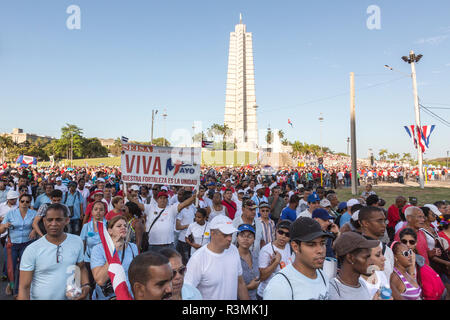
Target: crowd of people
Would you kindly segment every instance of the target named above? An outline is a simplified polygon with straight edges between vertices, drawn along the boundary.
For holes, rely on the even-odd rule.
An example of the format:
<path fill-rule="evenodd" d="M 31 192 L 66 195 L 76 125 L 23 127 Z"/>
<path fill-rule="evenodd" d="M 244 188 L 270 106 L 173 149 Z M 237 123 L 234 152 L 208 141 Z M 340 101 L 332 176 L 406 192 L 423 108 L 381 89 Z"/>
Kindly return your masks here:
<path fill-rule="evenodd" d="M 122 184 L 120 168 L 107 167 L 61 168 L 7 168 L 2 172 L 0 182 L 0 227 L 3 267 L 1 271 L 2 280 L 8 282 L 7 293 L 18 299 L 49 300 L 73 299 L 111 300 L 117 297 L 108 272 L 110 267 L 98 226 L 105 225 L 122 265 L 129 294 L 136 300 L 431 300 L 448 299 L 450 277 L 450 207 L 445 200 L 429 203 L 419 203 L 418 199 L 399 196 L 391 206 L 378 196 L 371 186 L 387 173 L 362 167 L 359 171 L 367 185 L 361 195 L 350 199 L 339 199 L 335 189 L 347 186 L 349 171 L 330 168 L 328 178 L 314 169 L 306 168 L 281 170 L 271 175 L 263 175 L 257 168 L 203 168 L 200 187 Z M 391 169 L 406 176 L 407 171 Z"/>

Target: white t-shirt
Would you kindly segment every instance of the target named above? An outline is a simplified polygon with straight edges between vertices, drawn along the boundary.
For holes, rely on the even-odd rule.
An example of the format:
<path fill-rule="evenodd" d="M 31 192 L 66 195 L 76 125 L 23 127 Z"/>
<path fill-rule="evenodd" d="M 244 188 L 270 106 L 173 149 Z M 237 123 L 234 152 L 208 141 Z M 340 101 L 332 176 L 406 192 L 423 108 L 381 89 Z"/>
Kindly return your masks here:
<path fill-rule="evenodd" d="M 238 286 L 238 277 L 243 274 L 239 253 L 235 246 L 231 243 L 230 247 L 220 254 L 215 253 L 208 249 L 208 246 L 203 246 L 194 253 L 187 264 L 187 270 L 184 281 L 189 284 L 197 288 L 200 292 L 205 300 L 237 300 Z"/>
<path fill-rule="evenodd" d="M 308 211 L 310 210 L 307 209 L 301 212 L 301 213 L 297 215 L 297 218 L 301 217 L 305 217 L 312 218 L 312 213 Z"/>
<path fill-rule="evenodd" d="M 272 259 L 271 257 L 275 254 L 274 250 L 281 254 L 281 260 L 277 267 L 271 275 L 264 281 L 260 283 L 257 290 L 257 294 L 262 297 L 264 292 L 265 288 L 274 275 L 276 273 L 285 267 L 290 264 L 295 260 L 295 256 L 293 252 L 291 254 L 291 249 L 289 244 L 286 244 L 285 249 L 280 249 L 271 243 L 269 243 L 262 248 L 259 253 L 259 257 L 258 259 L 259 263 L 259 268 L 265 268 L 269 266 Z"/>
<path fill-rule="evenodd" d="M 196 211 L 196 209 L 194 205 L 190 205 L 190 206 L 181 210 L 177 217 L 177 221 L 178 219 L 182 225 L 189 225 L 194 222 L 195 215 Z M 185 242 L 185 240 L 187 229 L 182 229 L 184 230 L 176 230 L 179 231 L 179 241 Z"/>
<path fill-rule="evenodd" d="M 149 234 L 149 245 L 158 245 L 169 244 L 174 242 L 174 237 L 175 219 L 178 214 L 178 204 L 174 204 L 174 205 L 166 207 L 164 211 L 159 218 L 155 223 L 152 228 Z M 149 205 L 145 204 L 144 206 L 145 208 L 144 213 L 147 217 L 146 222 L 146 231 L 147 233 L 152 223 L 163 209 L 156 206 Z"/>
<path fill-rule="evenodd" d="M 194 243 L 198 244 L 202 246 L 207 245 L 210 241 L 210 229 L 207 222 L 206 221 L 204 225 L 200 225 L 196 222 L 192 222 L 189 226 L 186 232 L 185 237 L 187 237 L 192 234 L 192 235 L 194 239 Z M 198 250 L 193 247 L 191 247 L 191 255 L 192 257 L 193 253 L 197 251 Z M 180 236 L 179 241 L 182 240 Z"/>
<path fill-rule="evenodd" d="M 390 284 L 384 272 L 382 271 L 375 271 L 377 281 L 375 282 L 377 283 L 373 283 L 370 281 L 365 280 L 364 278 L 360 276 L 360 281 L 364 282 L 365 286 L 368 291 L 371 298 L 372 299 L 378 290 L 382 287 L 390 287 Z"/>
<path fill-rule="evenodd" d="M 64 193 L 69 191 L 68 190 L 67 186 L 66 186 L 63 184 L 59 185 L 61 186 L 56 185 L 55 184 L 54 189 L 59 190 L 60 190 Z"/>
<path fill-rule="evenodd" d="M 17 205 L 11 206 L 13 207 L 8 206 L 7 201 L 5 202 L 0 204 L 0 218 L 4 218 L 8 211 L 18 208 L 18 200 L 16 204 Z M 2 235 L 1 233 L 0 238 L 2 238 L 8 234 L 8 230 L 6 230 Z"/>

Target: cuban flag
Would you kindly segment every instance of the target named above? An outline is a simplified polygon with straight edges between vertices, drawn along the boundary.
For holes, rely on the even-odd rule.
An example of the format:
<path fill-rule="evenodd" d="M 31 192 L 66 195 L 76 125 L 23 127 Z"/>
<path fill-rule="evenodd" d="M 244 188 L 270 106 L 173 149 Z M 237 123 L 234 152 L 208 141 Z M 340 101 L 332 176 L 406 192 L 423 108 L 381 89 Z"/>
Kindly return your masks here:
<path fill-rule="evenodd" d="M 433 131 L 435 127 L 435 125 L 430 125 L 432 126 L 425 125 L 427 126 L 422 126 L 421 140 L 423 141 L 424 146 L 425 150 L 429 148 L 430 136 Z"/>
<path fill-rule="evenodd" d="M 213 143 L 212 141 L 208 141 L 202 140 L 202 148 L 212 149 L 213 147 Z"/>
<path fill-rule="evenodd" d="M 409 126 L 404 126 L 405 130 L 412 140 L 415 148 L 417 148 L 417 141 L 415 133 L 415 126 L 413 125 Z"/>
<path fill-rule="evenodd" d="M 29 156 L 21 155 L 17 158 L 16 163 L 19 163 L 21 167 L 27 167 L 30 165 L 35 165 L 37 164 L 37 160 L 35 157 Z"/>
<path fill-rule="evenodd" d="M 293 125 L 290 119 L 288 119 L 288 124 L 292 126 L 290 127 L 293 127 Z"/>
<path fill-rule="evenodd" d="M 121 136 L 121 142 L 123 143 L 127 143 L 129 139 L 127 137 L 123 136 Z"/>
<path fill-rule="evenodd" d="M 113 242 L 105 226 L 102 222 L 98 222 L 98 228 L 99 234 L 105 253 L 108 264 L 109 264 L 108 273 L 116 295 L 117 300 L 134 300 L 128 290 L 128 287 L 126 281 L 126 275 Z"/>

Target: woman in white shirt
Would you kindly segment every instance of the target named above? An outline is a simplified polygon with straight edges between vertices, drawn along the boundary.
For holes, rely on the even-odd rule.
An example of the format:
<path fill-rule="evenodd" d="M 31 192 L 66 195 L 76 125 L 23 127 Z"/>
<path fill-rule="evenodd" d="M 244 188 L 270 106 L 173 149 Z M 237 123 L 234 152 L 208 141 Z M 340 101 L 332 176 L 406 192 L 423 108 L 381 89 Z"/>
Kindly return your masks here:
<path fill-rule="evenodd" d="M 198 208 L 194 218 L 194 222 L 190 224 L 186 232 L 185 242 L 191 246 L 191 257 L 196 250 L 210 242 L 210 230 L 207 222 L 206 221 L 207 213 L 206 209 L 202 208 Z"/>
<path fill-rule="evenodd" d="M 371 265 L 369 266 L 373 271 L 372 275 L 369 276 L 361 275 L 360 278 L 365 285 L 372 300 L 377 291 L 382 287 L 390 287 L 389 281 L 386 277 L 385 273 L 383 272 L 386 258 L 384 256 L 382 252 L 382 245 L 380 242 L 380 245 L 372 249 L 371 250 L 371 255 L 370 257 Z"/>

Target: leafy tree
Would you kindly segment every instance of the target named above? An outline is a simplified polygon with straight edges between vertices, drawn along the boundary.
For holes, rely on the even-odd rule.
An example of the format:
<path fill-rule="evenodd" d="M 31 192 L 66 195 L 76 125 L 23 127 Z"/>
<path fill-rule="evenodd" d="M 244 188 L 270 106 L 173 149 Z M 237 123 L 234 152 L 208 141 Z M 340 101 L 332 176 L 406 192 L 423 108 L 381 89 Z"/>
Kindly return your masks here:
<path fill-rule="evenodd" d="M 102 146 L 100 140 L 97 138 L 89 138 L 87 139 L 83 139 L 83 155 L 82 153 L 83 158 L 87 158 L 106 157 L 108 154 L 108 149 L 104 146 Z"/>
<path fill-rule="evenodd" d="M 231 133 L 231 128 L 226 124 L 222 125 L 214 123 L 208 130 L 208 133 L 213 136 L 219 135 L 223 138 L 222 139 L 223 150 L 226 150 L 226 137 L 230 135 Z"/>
<path fill-rule="evenodd" d="M 158 137 L 160 138 L 153 139 L 153 144 L 156 146 L 168 146 L 166 147 L 170 146 L 170 142 L 166 139 L 162 137 Z"/>
<path fill-rule="evenodd" d="M 8 151 L 12 149 L 15 145 L 15 144 L 11 137 L 10 136 L 2 135 L 0 136 L 0 140 L 1 160 L 2 164 L 3 162 L 8 160 Z"/>
<path fill-rule="evenodd" d="M 378 155 L 379 153 L 380 159 L 381 160 L 386 160 L 386 157 L 388 153 L 388 150 L 386 149 L 380 149 Z"/>
<path fill-rule="evenodd" d="M 115 140 L 113 145 L 109 147 L 109 152 L 114 155 L 116 156 L 120 156 L 121 154 L 122 146 L 121 139 L 119 138 L 115 139 Z"/>

